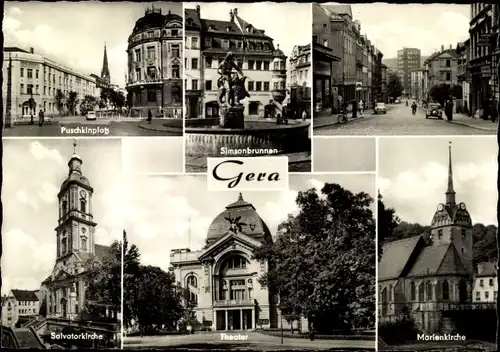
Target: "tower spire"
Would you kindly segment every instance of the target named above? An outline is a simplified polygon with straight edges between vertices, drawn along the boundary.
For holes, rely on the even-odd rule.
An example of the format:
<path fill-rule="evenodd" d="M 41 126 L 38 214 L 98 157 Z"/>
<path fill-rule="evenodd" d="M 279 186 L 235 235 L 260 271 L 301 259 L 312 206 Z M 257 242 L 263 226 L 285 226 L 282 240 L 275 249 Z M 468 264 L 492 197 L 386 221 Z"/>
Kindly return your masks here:
<path fill-rule="evenodd" d="M 107 50 L 106 41 L 104 44 L 104 49 L 103 64 L 101 74 L 101 78 L 108 83 L 110 82 L 110 75 L 109 71 L 107 54 Z"/>
<path fill-rule="evenodd" d="M 450 140 L 449 145 L 449 157 L 448 178 L 448 185 L 446 193 L 446 204 L 449 205 L 455 205 L 455 193 L 453 183 L 453 174 L 452 165 L 451 148 L 451 144 L 452 142 Z"/>

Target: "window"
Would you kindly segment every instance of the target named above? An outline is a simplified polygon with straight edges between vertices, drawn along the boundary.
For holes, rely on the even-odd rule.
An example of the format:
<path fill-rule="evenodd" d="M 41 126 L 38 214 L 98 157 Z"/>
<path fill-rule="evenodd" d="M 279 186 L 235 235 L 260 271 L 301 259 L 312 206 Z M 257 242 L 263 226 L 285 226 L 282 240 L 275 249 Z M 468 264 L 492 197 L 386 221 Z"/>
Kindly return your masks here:
<path fill-rule="evenodd" d="M 67 249 L 67 239 L 65 236 L 63 239 L 62 237 L 61 246 L 61 254 L 64 255 L 66 253 Z"/>
<path fill-rule="evenodd" d="M 136 71 L 136 80 L 139 81 L 141 80 L 141 72 L 140 68 L 137 68 Z"/>
<path fill-rule="evenodd" d="M 212 81 L 210 80 L 206 80 L 205 85 L 205 89 L 211 91 L 212 89 Z"/>
<path fill-rule="evenodd" d="M 178 36 L 178 30 L 176 29 L 172 29 L 171 32 L 171 36 Z"/>
<path fill-rule="evenodd" d="M 196 37 L 191 37 L 191 48 L 193 49 L 197 49 L 199 48 L 198 45 L 199 47 L 198 38 Z"/>
<path fill-rule="evenodd" d="M 33 85 L 29 84 L 27 86 L 27 92 L 28 94 L 32 94 L 33 92 Z"/>
<path fill-rule="evenodd" d="M 154 90 L 148 90 L 147 94 L 147 98 L 149 103 L 156 103 L 156 91 Z"/>
<path fill-rule="evenodd" d="M 254 69 L 254 65 L 255 61 L 253 60 L 248 60 L 248 68 L 249 70 L 253 70 Z"/>
<path fill-rule="evenodd" d="M 154 46 L 151 46 L 147 47 L 147 58 L 150 59 L 150 60 L 155 58 L 155 48 Z"/>
<path fill-rule="evenodd" d="M 494 280 L 490 278 L 489 281 L 489 286 L 493 286 L 494 284 Z"/>
<path fill-rule="evenodd" d="M 264 82 L 264 89 L 262 90 L 266 91 L 269 91 L 270 89 L 270 82 Z"/>
<path fill-rule="evenodd" d="M 223 39 L 222 42 L 222 48 L 227 49 L 229 48 L 229 40 L 225 39 Z"/>
<path fill-rule="evenodd" d="M 452 73 L 448 72 L 446 74 L 446 79 L 447 81 L 451 80 L 451 74 Z"/>
<path fill-rule="evenodd" d="M 191 69 L 198 69 L 198 58 L 192 58 L 191 61 Z"/>
<path fill-rule="evenodd" d="M 261 91 L 262 89 L 262 82 L 256 82 L 256 91 Z"/>
<path fill-rule="evenodd" d="M 248 84 L 248 91 L 253 91 L 254 89 L 254 83 L 253 81 L 249 81 Z"/>
<path fill-rule="evenodd" d="M 172 65 L 172 78 L 180 78 L 180 70 L 179 65 Z"/>
<path fill-rule="evenodd" d="M 280 69 L 280 65 L 278 61 L 277 61 L 275 62 L 274 63 L 274 70 L 279 70 Z"/>
<path fill-rule="evenodd" d="M 190 275 L 187 279 L 187 283 L 188 287 L 189 285 L 194 287 L 197 288 L 197 279 L 194 275 Z"/>
<path fill-rule="evenodd" d="M 47 88 L 48 87 L 44 86 L 43 94 L 46 95 L 47 93 Z"/>
<path fill-rule="evenodd" d="M 227 268 L 230 269 L 245 269 L 246 267 L 247 262 L 245 258 L 240 256 L 233 256 L 228 259 L 227 264 Z M 239 285 L 244 285 L 244 280 L 234 280 L 230 283 L 236 283 Z"/>
<path fill-rule="evenodd" d="M 20 84 L 20 93 L 23 94 L 24 94 L 24 84 Z"/>
<path fill-rule="evenodd" d="M 20 68 L 20 77 L 23 78 L 24 76 L 24 68 Z"/>
<path fill-rule="evenodd" d="M 83 251 L 87 251 L 87 241 L 86 237 L 82 237 L 81 240 L 81 248 Z"/>
<path fill-rule="evenodd" d="M 485 292 L 485 299 L 488 300 L 489 298 L 489 291 L 485 291 L 484 294 Z"/>
<path fill-rule="evenodd" d="M 136 49 L 135 52 L 135 61 L 141 61 L 141 51 L 140 49 Z"/>
<path fill-rule="evenodd" d="M 416 290 L 415 283 L 412 281 L 410 284 L 410 289 L 411 293 L 410 298 L 412 301 L 416 300 Z"/>
<path fill-rule="evenodd" d="M 208 37 L 206 38 L 205 39 L 205 46 L 210 47 L 212 46 L 212 38 Z"/>
<path fill-rule="evenodd" d="M 479 284 L 482 288 L 484 285 L 483 279 L 480 279 Z"/>
<path fill-rule="evenodd" d="M 324 39 L 326 40 L 323 40 L 323 46 L 328 47 L 328 40 Z"/>
<path fill-rule="evenodd" d="M 442 286 L 442 294 L 443 300 L 449 300 L 449 285 L 447 280 L 444 280 Z"/>
<path fill-rule="evenodd" d="M 497 298 L 497 291 L 494 291 L 494 299 L 496 302 Z"/>
<path fill-rule="evenodd" d="M 279 83 L 278 82 L 274 82 L 273 85 L 273 89 L 279 89 Z"/>
<path fill-rule="evenodd" d="M 438 231 L 438 239 L 441 240 L 443 236 L 443 231 L 444 230 L 440 229 Z"/>
<path fill-rule="evenodd" d="M 432 296 L 432 285 L 430 281 L 427 281 L 426 284 L 426 295 L 427 301 L 432 301 L 433 297 Z"/>
<path fill-rule="evenodd" d="M 205 57 L 205 68 L 211 68 L 212 66 L 212 57 Z"/>
<path fill-rule="evenodd" d="M 197 79 L 193 79 L 191 83 L 192 83 L 192 90 L 198 90 L 198 81 Z"/>
<path fill-rule="evenodd" d="M 270 66 L 270 62 L 268 61 L 264 61 L 264 70 L 267 70 L 265 71 L 269 70 Z"/>
<path fill-rule="evenodd" d="M 446 67 L 451 67 L 451 60 L 447 59 L 446 62 Z"/>
<path fill-rule="evenodd" d="M 172 57 L 177 58 L 181 57 L 180 56 L 179 48 L 179 44 L 174 44 L 171 46 L 172 56 Z"/>
<path fill-rule="evenodd" d="M 259 102 L 254 102 L 256 101 L 249 103 L 249 115 L 258 115 L 259 111 Z"/>
<path fill-rule="evenodd" d="M 262 70 L 262 61 L 256 61 L 256 70 Z"/>
<path fill-rule="evenodd" d="M 39 70 L 36 70 L 35 73 L 35 78 L 38 79 L 39 77 Z"/>

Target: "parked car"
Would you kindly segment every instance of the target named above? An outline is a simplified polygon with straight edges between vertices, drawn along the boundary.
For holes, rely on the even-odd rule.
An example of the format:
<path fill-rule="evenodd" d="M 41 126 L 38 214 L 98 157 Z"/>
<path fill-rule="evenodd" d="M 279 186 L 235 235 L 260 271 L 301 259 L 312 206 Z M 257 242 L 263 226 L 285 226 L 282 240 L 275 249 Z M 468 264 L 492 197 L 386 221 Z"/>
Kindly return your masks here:
<path fill-rule="evenodd" d="M 378 113 L 386 114 L 387 110 L 385 104 L 386 103 L 381 102 L 377 102 L 375 105 L 374 110 L 375 114 L 380 114 Z"/>
<path fill-rule="evenodd" d="M 97 119 L 95 111 L 90 111 L 88 112 L 87 112 L 86 116 L 86 120 L 95 120 Z"/>
<path fill-rule="evenodd" d="M 402 102 L 398 99 L 397 99 L 393 102 L 396 104 L 398 104 Z"/>
<path fill-rule="evenodd" d="M 433 117 L 441 119 L 443 114 L 441 106 L 439 103 L 429 103 L 426 110 L 426 118 Z"/>

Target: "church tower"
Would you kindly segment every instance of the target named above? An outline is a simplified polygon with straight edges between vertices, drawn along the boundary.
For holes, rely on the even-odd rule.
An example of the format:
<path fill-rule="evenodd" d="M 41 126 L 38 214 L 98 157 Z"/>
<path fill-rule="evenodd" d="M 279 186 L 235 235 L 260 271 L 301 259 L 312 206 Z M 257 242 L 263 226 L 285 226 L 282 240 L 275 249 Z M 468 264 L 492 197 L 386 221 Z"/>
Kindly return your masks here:
<path fill-rule="evenodd" d="M 82 173 L 82 159 L 76 152 L 76 140 L 73 145 L 74 151 L 72 156 L 68 163 L 69 172 L 67 177 L 62 184 L 58 194 L 59 210 L 59 216 L 58 225 L 55 229 L 57 238 L 57 257 L 56 262 L 60 261 L 64 261 L 73 254 L 82 253 L 94 254 L 94 240 L 96 224 L 93 220 L 92 209 L 92 202 L 93 190 L 88 179 Z"/>
<path fill-rule="evenodd" d="M 102 69 L 101 74 L 101 79 L 107 83 L 108 85 L 110 82 L 110 74 L 108 64 L 107 52 L 106 43 L 104 46 L 104 52 Z"/>
<path fill-rule="evenodd" d="M 433 218 L 430 229 L 433 242 L 433 246 L 453 243 L 467 271 L 471 276 L 473 273 L 473 266 L 472 262 L 473 256 L 473 248 L 472 221 L 465 204 L 456 202 L 456 194 L 454 190 L 452 161 L 451 152 L 451 142 L 450 142 L 448 155 L 449 159 L 447 189 L 445 195 L 445 203 L 439 203 Z"/>

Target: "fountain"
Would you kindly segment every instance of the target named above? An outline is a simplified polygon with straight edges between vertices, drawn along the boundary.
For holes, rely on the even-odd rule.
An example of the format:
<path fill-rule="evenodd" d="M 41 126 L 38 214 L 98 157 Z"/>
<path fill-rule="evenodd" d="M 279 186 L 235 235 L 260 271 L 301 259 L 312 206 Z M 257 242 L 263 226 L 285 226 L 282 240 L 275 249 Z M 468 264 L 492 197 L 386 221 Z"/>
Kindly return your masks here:
<path fill-rule="evenodd" d="M 309 122 L 297 121 L 293 120 L 286 124 L 282 124 L 282 103 L 286 96 L 285 90 L 277 88 L 271 91 L 274 106 L 281 119 L 259 119 L 255 120 L 245 119 L 244 106 L 240 101 L 251 97 L 245 87 L 246 77 L 235 61 L 230 51 L 219 66 L 217 73 L 221 76 L 218 80 L 218 93 L 217 100 L 219 107 L 219 119 L 189 119 L 185 121 L 185 145 L 186 155 L 192 157 L 207 157 L 229 156 L 222 151 L 227 149 L 238 150 L 246 150 L 251 149 L 255 152 L 238 154 L 241 156 L 255 156 L 268 153 L 258 151 L 274 150 L 281 155 L 297 152 L 310 151 L 310 141 L 308 137 Z M 279 71 L 285 71 L 281 67 Z"/>

